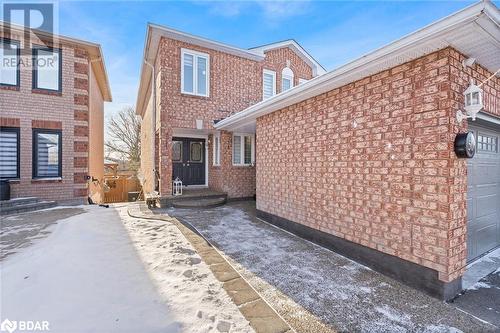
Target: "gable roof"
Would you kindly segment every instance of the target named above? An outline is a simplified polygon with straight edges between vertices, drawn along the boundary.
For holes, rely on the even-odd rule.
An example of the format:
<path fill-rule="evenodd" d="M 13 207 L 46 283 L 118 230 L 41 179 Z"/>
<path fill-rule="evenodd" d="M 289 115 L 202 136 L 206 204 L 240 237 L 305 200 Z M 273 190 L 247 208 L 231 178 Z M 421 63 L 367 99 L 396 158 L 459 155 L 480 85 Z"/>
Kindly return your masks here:
<path fill-rule="evenodd" d="M 155 62 L 161 37 L 164 37 L 184 42 L 206 48 L 219 51 L 255 61 L 263 61 L 265 58 L 265 52 L 272 49 L 284 47 L 289 47 L 299 55 L 306 63 L 310 64 L 313 69 L 313 74 L 318 75 L 325 73 L 325 69 L 294 40 L 288 40 L 280 42 L 249 49 L 240 48 L 177 30 L 166 26 L 150 23 L 148 22 L 143 57 L 143 61 L 141 65 L 139 87 L 136 105 L 136 113 L 141 115 L 145 105 L 145 100 L 150 85 L 151 75 L 151 68 L 144 64 L 144 60 L 153 63 Z"/>
<path fill-rule="evenodd" d="M 31 32 L 38 37 L 44 37 L 49 38 L 54 37 L 55 42 L 82 48 L 88 52 L 97 83 L 105 102 L 112 102 L 112 96 L 106 69 L 102 50 L 100 44 L 90 42 L 62 35 L 54 34 L 44 31 L 36 29 L 30 29 Z M 23 34 L 25 28 L 22 26 L 1 21 L 0 22 L 0 31 L 7 31 L 9 29 L 17 34 Z"/>
<path fill-rule="evenodd" d="M 476 58 L 479 63 L 493 73 L 497 71 L 500 67 L 500 10 L 489 1 L 481 1 L 442 19 L 386 45 L 314 79 L 260 102 L 217 123 L 214 128 L 233 131 L 238 129 L 255 127 L 255 120 L 259 117 L 281 109 L 363 78 L 391 68 L 444 48 L 450 46 L 458 50 L 468 57 Z"/>
<path fill-rule="evenodd" d="M 250 48 L 251 51 L 265 55 L 265 53 L 271 50 L 288 47 L 288 48 L 292 49 L 295 53 L 299 55 L 301 59 L 305 61 L 313 70 L 313 76 L 321 75 L 327 72 L 326 71 L 325 68 L 317 61 L 297 42 L 293 39 L 289 39 L 283 41 L 267 44 L 261 46 Z"/>

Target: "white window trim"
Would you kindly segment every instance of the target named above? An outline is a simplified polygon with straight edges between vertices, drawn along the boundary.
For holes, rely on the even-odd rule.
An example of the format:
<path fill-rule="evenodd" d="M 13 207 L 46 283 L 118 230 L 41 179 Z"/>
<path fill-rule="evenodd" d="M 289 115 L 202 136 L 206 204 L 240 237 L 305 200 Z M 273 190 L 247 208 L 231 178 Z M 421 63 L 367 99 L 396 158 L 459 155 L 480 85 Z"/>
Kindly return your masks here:
<path fill-rule="evenodd" d="M 182 48 L 181 51 L 181 93 L 196 96 L 209 97 L 210 93 L 210 55 L 208 54 Z M 189 92 L 184 90 L 184 55 L 186 54 L 193 56 L 193 92 Z M 206 88 L 206 94 L 201 94 L 197 92 L 198 86 L 198 73 L 197 58 L 205 58 L 207 62 Z"/>
<path fill-rule="evenodd" d="M 284 79 L 288 79 L 290 82 L 290 87 L 288 90 L 293 88 L 294 86 L 294 74 L 292 70 L 288 67 L 285 67 L 282 71 L 281 88 L 281 92 L 285 91 L 283 88 L 283 83 Z M 291 74 L 286 74 L 286 72 L 290 73 Z"/>
<path fill-rule="evenodd" d="M 254 134 L 246 133 L 233 133 L 233 141 L 232 139 L 233 145 L 231 151 L 232 156 L 231 157 L 233 166 L 253 166 L 255 162 L 255 136 Z M 251 137 L 251 162 L 249 163 L 244 163 L 244 137 Z M 241 137 L 240 154 L 240 163 L 238 164 L 234 162 L 234 137 L 238 137 L 237 136 Z"/>
<path fill-rule="evenodd" d="M 272 85 L 273 89 L 272 96 L 276 95 L 276 72 L 271 70 L 265 69 L 263 70 L 262 83 L 263 99 L 267 99 L 264 96 L 265 92 L 264 83 L 264 76 L 265 74 L 272 75 L 273 79 L 273 83 Z M 269 96 L 268 98 L 270 98 Z"/>
<path fill-rule="evenodd" d="M 309 80 L 303 78 L 299 78 L 299 85 L 305 83 L 309 81 Z"/>
<path fill-rule="evenodd" d="M 216 166 L 220 166 L 221 150 L 221 145 L 220 134 L 218 131 L 213 137 L 213 165 Z M 218 151 L 216 151 L 215 146 L 216 148 L 215 143 L 217 140 L 218 142 Z"/>

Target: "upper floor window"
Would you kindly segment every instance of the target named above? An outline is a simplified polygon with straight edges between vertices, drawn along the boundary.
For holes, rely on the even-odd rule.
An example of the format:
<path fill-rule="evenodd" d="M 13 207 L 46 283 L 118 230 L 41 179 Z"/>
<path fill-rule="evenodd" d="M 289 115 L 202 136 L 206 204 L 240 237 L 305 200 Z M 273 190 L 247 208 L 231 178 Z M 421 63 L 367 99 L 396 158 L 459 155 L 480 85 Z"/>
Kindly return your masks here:
<path fill-rule="evenodd" d="M 0 85 L 9 86 L 19 86 L 20 76 L 19 65 L 20 51 L 19 42 L 8 39 L 4 39 L 0 38 Z"/>
<path fill-rule="evenodd" d="M 275 95 L 276 93 L 276 73 L 273 71 L 264 69 L 263 74 L 263 99 L 266 99 Z"/>
<path fill-rule="evenodd" d="M 254 136 L 249 134 L 234 134 L 233 137 L 233 165 L 251 165 L 254 161 L 254 147 L 255 145 Z"/>
<path fill-rule="evenodd" d="M 181 49 L 181 92 L 183 93 L 209 97 L 209 55 L 202 53 L 185 49 Z"/>
<path fill-rule="evenodd" d="M 33 88 L 59 92 L 62 92 L 62 53 L 60 49 L 41 47 L 33 47 Z"/>
<path fill-rule="evenodd" d="M 291 89 L 293 86 L 294 74 L 292 70 L 290 68 L 286 67 L 282 70 L 282 92 Z"/>

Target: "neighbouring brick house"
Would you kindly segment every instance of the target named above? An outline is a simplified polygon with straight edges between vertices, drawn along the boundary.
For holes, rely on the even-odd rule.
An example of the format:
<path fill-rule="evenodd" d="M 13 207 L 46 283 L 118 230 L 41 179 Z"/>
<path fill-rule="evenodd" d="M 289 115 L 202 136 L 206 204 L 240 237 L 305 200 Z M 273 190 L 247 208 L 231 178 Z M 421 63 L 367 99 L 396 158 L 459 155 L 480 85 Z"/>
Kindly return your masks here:
<path fill-rule="evenodd" d="M 2 63 L 0 69 L 0 119 L 1 131 L 0 149 L 2 160 L 0 164 L 0 178 L 10 180 L 11 191 L 14 198 L 35 196 L 40 198 L 65 202 L 85 202 L 88 196 L 98 203 L 103 199 L 102 187 L 98 183 L 103 179 L 104 157 L 103 147 L 104 125 L 103 103 L 112 100 L 101 49 L 97 44 L 34 30 L 30 31 L 29 39 L 25 40 L 24 29 L 1 22 L 0 29 L 0 50 Z"/>
<path fill-rule="evenodd" d="M 437 297 L 447 299 L 454 297 L 461 289 L 461 278 L 468 263 L 500 245 L 500 78 L 500 13 L 493 3 L 484 0 L 304 84 L 252 106 L 217 123 L 216 130 L 234 132 L 256 126 L 256 201 L 258 215 L 265 220 L 343 254 Z M 457 121 L 456 113 L 464 110 L 464 92 L 472 80 L 482 88 L 485 106 L 474 121 Z M 471 159 L 458 158 L 454 151 L 456 134 L 469 131 L 475 134 L 477 154 Z"/>
<path fill-rule="evenodd" d="M 243 128 L 237 133 L 214 130 L 214 122 L 232 115 L 280 92 L 301 84 L 323 73 L 324 69 L 295 41 L 289 40 L 246 50 L 227 45 L 160 26 L 149 24 L 147 32 L 136 113 L 142 117 L 141 138 L 141 171 L 144 178 L 144 189 L 147 194 L 157 190 L 164 199 L 172 194 L 172 180 L 178 178 L 189 188 L 204 187 L 226 193 L 229 198 L 244 198 L 253 197 L 255 193 L 255 127 Z M 151 86 L 152 77 L 156 78 Z"/>

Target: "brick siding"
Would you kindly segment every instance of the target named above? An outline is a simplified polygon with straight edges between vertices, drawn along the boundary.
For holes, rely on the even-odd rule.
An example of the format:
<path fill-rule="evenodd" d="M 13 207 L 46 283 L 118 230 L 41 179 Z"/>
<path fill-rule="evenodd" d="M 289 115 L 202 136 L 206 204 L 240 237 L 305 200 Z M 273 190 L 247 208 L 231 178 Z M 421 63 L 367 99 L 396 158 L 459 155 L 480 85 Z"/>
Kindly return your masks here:
<path fill-rule="evenodd" d="M 287 59 L 295 75 L 295 85 L 299 78 L 312 79 L 312 70 L 301 58 L 288 48 L 284 48 L 268 51 L 264 61 L 255 61 L 221 52 L 166 38 L 161 39 L 156 63 L 158 95 L 157 105 L 159 112 L 159 140 L 156 148 L 159 152 L 158 159 L 160 174 L 160 193 L 168 196 L 171 192 L 172 167 L 171 160 L 171 146 L 174 129 L 196 129 L 196 119 L 202 119 L 204 130 L 213 131 L 213 121 L 225 118 L 262 100 L 262 73 L 264 68 L 275 70 L 279 79 L 282 70 L 287 64 Z M 223 148 L 220 167 L 213 167 L 212 162 L 212 146 L 209 142 L 209 169 L 208 174 L 210 187 L 227 192 L 230 197 L 249 197 L 255 195 L 255 167 L 232 166 L 232 135 L 222 133 Z M 209 97 L 192 96 L 181 93 L 181 48 L 210 54 L 210 84 Z M 154 187 L 151 181 L 152 173 L 150 144 L 142 144 L 141 167 L 145 176 L 147 185 L 146 190 L 150 191 Z M 150 98 L 143 120 L 141 139 L 145 142 L 150 143 L 152 102 Z M 278 80 L 277 93 L 282 85 Z"/>
<path fill-rule="evenodd" d="M 64 201 L 75 201 L 82 202 L 88 193 L 85 177 L 88 173 L 88 159 L 89 155 L 88 142 L 89 83 L 88 85 L 89 60 L 87 52 L 72 45 L 55 45 L 62 49 L 62 92 L 49 92 L 37 89 L 32 89 L 32 67 L 21 66 L 20 75 L 20 87 L 15 89 L 0 88 L 0 108 L 2 112 L 2 125 L 6 124 L 20 128 L 20 179 L 12 182 L 12 197 L 36 196 L 45 199 Z M 33 128 L 48 129 L 60 129 L 62 133 L 62 179 L 32 179 L 32 132 Z M 19 32 L 12 30 L 11 39 L 22 40 L 24 36 Z M 21 54 L 24 64 L 31 64 L 31 54 Z M 43 43 L 32 34 L 32 43 L 39 44 Z M 16 120 L 5 120 L 9 118 Z"/>
<path fill-rule="evenodd" d="M 463 109 L 463 94 L 470 76 L 483 81 L 489 73 L 478 65 L 464 71 L 460 62 L 463 56 L 453 49 L 447 48 L 301 102 L 257 119 L 257 208 L 264 211 L 436 270 L 441 280 L 447 282 L 463 274 L 466 257 L 466 217 L 467 161 L 456 157 L 453 150 L 453 144 L 456 133 L 466 130 L 466 122 L 460 127 L 456 124 L 455 115 L 457 109 Z M 499 79 L 494 79 L 484 87 L 487 113 L 499 114 Z"/>

